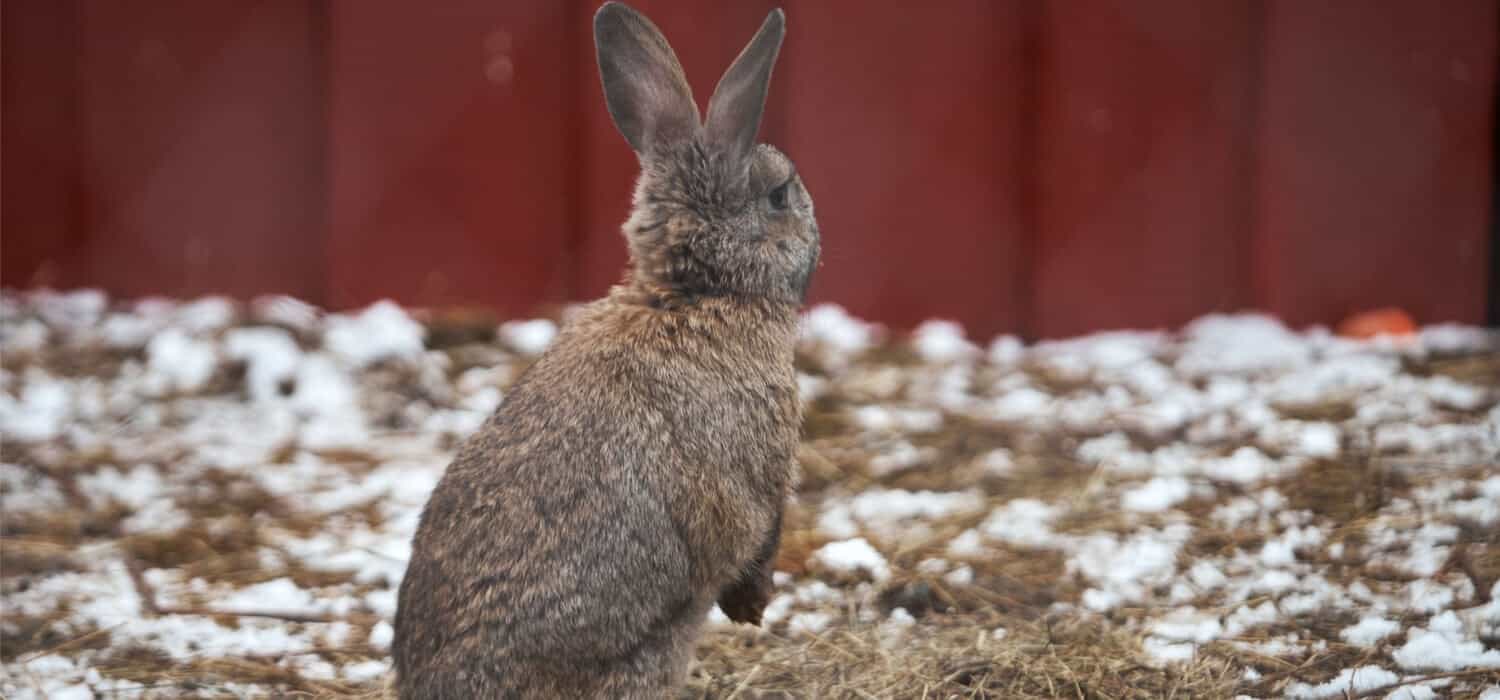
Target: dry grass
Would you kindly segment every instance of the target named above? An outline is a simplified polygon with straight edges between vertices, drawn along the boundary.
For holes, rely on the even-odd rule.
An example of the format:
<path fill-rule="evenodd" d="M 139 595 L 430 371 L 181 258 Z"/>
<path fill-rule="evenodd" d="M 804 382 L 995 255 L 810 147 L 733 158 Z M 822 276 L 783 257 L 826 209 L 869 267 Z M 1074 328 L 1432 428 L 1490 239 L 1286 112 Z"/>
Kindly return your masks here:
<path fill-rule="evenodd" d="M 838 626 L 813 638 L 793 638 L 747 631 L 711 635 L 699 650 L 699 659 L 683 698 L 1112 698 L 1229 697 L 1235 691 L 1238 672 L 1226 659 L 1209 657 L 1165 670 L 1142 664 L 1139 642 L 1133 635 L 1083 618 L 1048 618 L 1024 620 L 990 611 L 927 616 L 921 623 L 899 630 L 871 625 Z M 992 630 L 1005 628 L 1005 637 L 997 639 Z"/>
<path fill-rule="evenodd" d="M 244 690 L 231 688 L 231 684 L 258 686 L 264 689 L 275 688 L 279 697 L 333 697 L 350 698 L 383 696 L 384 687 L 379 683 L 359 684 L 339 681 L 311 679 L 284 663 L 289 656 L 283 655 L 263 657 L 241 656 L 223 656 L 193 660 L 185 663 L 171 659 L 159 651 L 140 646 L 126 646 L 108 650 L 96 658 L 95 665 L 105 676 L 140 684 L 149 691 L 174 693 L 179 696 L 198 697 L 244 697 Z M 310 653 L 317 656 L 338 656 L 339 652 L 332 650 L 320 650 Z"/>
<path fill-rule="evenodd" d="M 887 342 L 859 356 L 830 392 L 807 407 L 798 502 L 789 509 L 775 568 L 805 583 L 816 579 L 840 589 L 840 605 L 823 604 L 834 620 L 818 635 L 792 633 L 785 618 L 764 630 L 738 626 L 712 626 L 703 637 L 684 698 L 1216 698 L 1281 695 L 1289 682 L 1320 683 L 1353 666 L 1388 663 L 1393 639 L 1367 649 L 1341 644 L 1338 632 L 1356 620 L 1350 611 L 1315 612 L 1200 646 L 1192 661 L 1163 668 L 1143 648 L 1145 622 L 1163 611 L 1127 606 L 1096 616 L 1077 606 L 1086 582 L 1068 573 L 1065 553 L 988 542 L 982 556 L 959 557 L 945 549 L 956 535 L 980 524 L 991 508 L 1017 498 L 1034 498 L 1067 506 L 1053 527 L 1060 534 L 1121 533 L 1162 522 L 1153 515 L 1122 514 L 1107 474 L 1074 458 L 1078 441 L 1093 433 L 1044 432 L 947 411 L 939 429 L 896 434 L 925 455 L 917 464 L 886 473 L 870 465 L 883 446 L 854 423 L 850 408 L 866 403 L 919 403 L 924 364 L 907 343 Z M 125 536 L 120 524 L 133 513 L 119 504 L 90 504 L 78 490 L 76 476 L 127 460 L 108 452 L 60 448 L 48 453 L 0 444 L 0 458 L 57 484 L 67 509 L 0 515 L 0 583 L 8 594 L 50 576 L 87 569 L 87 546 L 128 563 L 150 615 L 203 614 L 229 628 L 242 620 L 190 595 L 161 607 L 138 573 L 147 568 L 172 569 L 183 577 L 239 587 L 287 576 L 300 588 L 359 596 L 384 584 L 357 583 L 352 572 L 310 568 L 277 546 L 279 534 L 306 536 L 351 525 L 379 529 L 383 513 L 376 500 L 329 513 L 301 511 L 241 473 L 207 468 L 173 497 L 190 524 L 172 532 Z M 40 614 L 5 614 L 0 655 L 7 663 L 55 652 L 84 657 L 105 676 L 142 684 L 146 696 L 234 697 L 253 691 L 292 697 L 384 697 L 383 682 L 351 683 L 303 672 L 307 661 L 351 662 L 386 658 L 385 651 L 328 640 L 305 654 L 200 656 L 184 662 L 132 641 L 114 644 L 109 629 L 77 627 L 67 600 Z M 889 541 L 879 532 L 860 532 L 886 556 L 895 574 L 857 594 L 866 579 L 819 570 L 810 555 L 829 540 L 814 524 L 825 501 L 874 488 L 981 493 L 985 508 L 923 524 L 926 528 Z M 496 318 L 464 311 L 428 318 L 428 345 L 450 360 L 438 377 L 401 364 L 379 364 L 360 375 L 366 411 L 381 430 L 410 430 L 403 408 L 414 402 L 450 407 L 453 381 L 466 370 L 504 365 L 511 381 L 527 362 L 495 337 Z M 1342 457 L 1315 461 L 1274 484 L 1293 510 L 1310 512 L 1346 552 L 1360 551 L 1366 527 L 1393 498 L 1411 498 L 1424 477 L 1346 446 Z M 1177 567 L 1183 571 L 1199 558 L 1256 553 L 1272 534 L 1255 527 L 1226 528 L 1208 516 L 1217 505 L 1250 489 L 1221 484 L 1213 498 L 1195 496 L 1172 509 L 1194 528 Z M 1500 576 L 1500 533 L 1466 526 L 1439 576 L 1468 577 L 1480 598 Z M 34 364 L 60 376 L 109 376 L 140 355 L 59 346 L 11 364 L 12 371 Z M 1333 582 L 1399 586 L 1414 577 L 1362 556 L 1330 556 L 1326 548 L 1296 553 Z M 1500 354 L 1409 361 L 1405 371 L 1500 388 Z M 1317 404 L 1274 406 L 1286 418 L 1338 423 L 1354 416 L 1354 402 L 1335 398 Z M 380 467 L 382 456 L 362 448 L 310 451 L 317 459 L 358 476 Z M 1058 394 L 1098 388 L 1041 363 L 1023 368 L 1034 383 Z M 935 556 L 970 568 L 972 581 L 964 584 L 921 571 L 920 563 Z M 243 394 L 243 367 L 228 362 L 203 393 Z M 1284 641 L 1295 632 L 1307 649 L 1277 657 L 1251 651 L 1255 642 Z M 1001 447 L 1011 452 L 1015 468 L 1006 474 L 987 473 L 979 458 Z M 368 640 L 375 617 L 362 609 L 340 619 L 353 627 L 346 640 Z M 1454 673 L 1466 689 L 1500 682 L 1500 670 Z M 799 368 L 816 376 L 837 375 L 810 353 L 797 356 Z M 284 616 L 283 623 L 322 638 L 322 620 Z M 1152 448 L 1179 436 L 1129 435 L 1139 448 Z M 301 448 L 291 443 L 271 455 L 272 463 L 292 463 Z M 1207 593 L 1191 603 L 1207 611 L 1227 604 Z M 917 619 L 905 627 L 889 620 L 898 607 Z M 993 367 L 974 370 L 980 388 Z"/>
<path fill-rule="evenodd" d="M 1421 376 L 1445 376 L 1463 382 L 1494 388 L 1500 388 L 1500 352 L 1493 352 L 1453 357 L 1442 357 L 1408 361 L 1404 367 L 1407 372 Z"/>
<path fill-rule="evenodd" d="M 1373 513 L 1388 503 L 1394 494 L 1404 494 L 1411 487 L 1404 476 L 1370 456 L 1354 454 L 1335 459 L 1322 459 L 1313 461 L 1277 484 L 1278 489 L 1286 495 L 1294 508 L 1311 511 L 1341 526 Z"/>
<path fill-rule="evenodd" d="M 0 626 L 0 659 L 8 662 L 23 657 L 64 651 L 75 652 L 83 650 L 107 648 L 111 640 L 107 630 L 92 627 L 81 628 L 69 620 L 73 610 L 65 603 L 59 603 L 49 610 L 40 614 L 30 614 L 9 612 L 4 617 L 4 624 Z"/>

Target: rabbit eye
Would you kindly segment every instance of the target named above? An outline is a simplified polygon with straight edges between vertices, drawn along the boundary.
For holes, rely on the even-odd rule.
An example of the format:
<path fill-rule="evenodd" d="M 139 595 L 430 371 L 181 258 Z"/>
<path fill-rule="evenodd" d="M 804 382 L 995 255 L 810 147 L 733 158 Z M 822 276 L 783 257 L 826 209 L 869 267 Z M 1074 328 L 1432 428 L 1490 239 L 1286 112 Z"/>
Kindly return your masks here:
<path fill-rule="evenodd" d="M 772 208 L 776 210 L 784 210 L 787 206 L 787 190 L 791 180 L 778 186 L 771 190 L 768 195 L 768 200 Z"/>

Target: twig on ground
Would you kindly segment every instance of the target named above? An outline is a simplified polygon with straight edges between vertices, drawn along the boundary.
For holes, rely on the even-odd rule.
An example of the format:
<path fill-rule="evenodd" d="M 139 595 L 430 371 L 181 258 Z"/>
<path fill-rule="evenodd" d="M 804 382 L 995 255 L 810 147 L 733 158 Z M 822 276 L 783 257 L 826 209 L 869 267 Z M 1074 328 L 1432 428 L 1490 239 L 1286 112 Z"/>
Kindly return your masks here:
<path fill-rule="evenodd" d="M 126 560 L 126 568 L 141 600 L 143 611 L 152 616 L 175 615 L 217 617 L 252 617 L 274 619 L 290 622 L 311 623 L 329 623 L 346 622 L 352 624 L 372 624 L 378 621 L 378 616 L 365 615 L 336 616 L 317 613 L 305 613 L 289 611 L 254 611 L 197 607 L 162 606 L 157 604 L 155 591 L 145 579 L 139 563 L 133 558 Z"/>
<path fill-rule="evenodd" d="M 23 665 L 31 660 L 44 656 L 72 649 L 102 634 L 107 633 L 121 625 L 117 624 L 109 627 L 95 629 L 49 648 L 27 653 L 24 658 L 17 660 Z"/>
<path fill-rule="evenodd" d="M 145 579 L 141 565 L 134 557 L 127 557 L 125 565 L 130 578 L 140 600 L 143 611 L 150 616 L 157 616 L 160 612 L 156 602 L 156 597 L 154 589 Z"/>
<path fill-rule="evenodd" d="M 190 607 L 169 607 L 157 607 L 157 615 L 178 615 L 219 617 L 223 616 L 234 617 L 255 617 L 302 623 L 329 623 L 346 622 L 352 624 L 375 623 L 379 618 L 373 615 L 338 616 L 314 613 L 305 613 L 286 611 L 255 611 Z"/>

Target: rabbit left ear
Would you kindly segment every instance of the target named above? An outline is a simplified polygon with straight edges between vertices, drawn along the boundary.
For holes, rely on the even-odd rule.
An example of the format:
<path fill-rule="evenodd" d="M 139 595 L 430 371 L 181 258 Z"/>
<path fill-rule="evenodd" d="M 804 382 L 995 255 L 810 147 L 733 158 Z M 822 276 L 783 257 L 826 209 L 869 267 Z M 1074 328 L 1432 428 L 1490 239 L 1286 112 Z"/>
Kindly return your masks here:
<path fill-rule="evenodd" d="M 725 149 L 733 160 L 742 159 L 748 155 L 755 144 L 766 100 L 771 73 L 784 37 L 784 13 L 779 8 L 771 12 L 755 35 L 722 77 L 710 99 L 704 128 L 708 142 Z"/>
<path fill-rule="evenodd" d="M 620 133 L 637 153 L 644 154 L 657 145 L 693 138 L 700 127 L 697 107 L 677 57 L 661 32 L 644 16 L 619 2 L 608 2 L 599 9 L 593 22 L 598 63 L 608 110 Z"/>

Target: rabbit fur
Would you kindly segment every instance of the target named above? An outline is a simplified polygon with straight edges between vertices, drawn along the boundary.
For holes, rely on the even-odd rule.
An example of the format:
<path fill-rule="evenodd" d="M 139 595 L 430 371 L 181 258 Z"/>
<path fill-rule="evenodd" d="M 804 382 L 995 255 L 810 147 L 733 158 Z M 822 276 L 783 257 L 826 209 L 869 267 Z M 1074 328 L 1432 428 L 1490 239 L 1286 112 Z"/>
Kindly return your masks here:
<path fill-rule="evenodd" d="M 632 262 L 623 282 L 567 322 L 550 348 L 519 378 L 496 413 L 460 448 L 423 511 L 398 599 L 393 648 L 396 690 L 402 698 L 638 698 L 670 696 L 684 684 L 703 618 L 717 601 L 732 620 L 757 624 L 771 591 L 771 563 L 779 545 L 782 510 L 792 485 L 802 416 L 792 358 L 801 304 L 820 251 L 812 203 L 791 162 L 772 146 L 755 143 L 772 68 L 785 30 L 783 14 L 775 10 L 721 80 L 702 123 L 681 68 L 668 43 L 649 19 L 613 1 L 600 8 L 593 21 L 601 78 L 611 117 L 642 165 L 631 213 L 623 228 Z"/>

